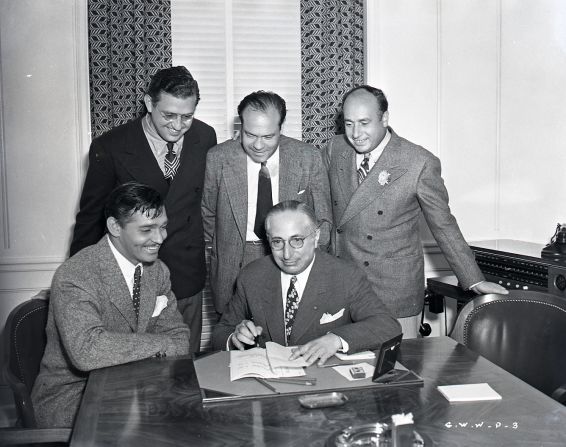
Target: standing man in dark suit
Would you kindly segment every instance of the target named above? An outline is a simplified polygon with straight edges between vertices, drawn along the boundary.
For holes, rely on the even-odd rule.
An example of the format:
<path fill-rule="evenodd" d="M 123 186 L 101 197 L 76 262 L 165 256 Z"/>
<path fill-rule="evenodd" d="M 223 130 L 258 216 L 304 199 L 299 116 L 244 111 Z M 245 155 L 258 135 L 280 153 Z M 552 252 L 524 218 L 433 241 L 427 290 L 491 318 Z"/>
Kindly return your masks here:
<path fill-rule="evenodd" d="M 353 261 L 364 269 L 377 295 L 385 301 L 394 315 L 399 318 L 405 337 L 416 337 L 419 317 L 424 301 L 424 261 L 418 223 L 420 215 L 423 214 L 439 246 L 464 289 L 470 289 L 479 294 L 508 292 L 503 287 L 485 281 L 448 205 L 448 194 L 441 176 L 440 160 L 428 151 L 398 136 L 388 125 L 389 116 L 387 99 L 381 90 L 365 85 L 353 89 L 345 95 L 342 106 L 346 134 L 334 137 L 328 144 L 325 155 L 332 195 L 334 229 L 332 235 L 332 249 L 336 256 Z"/>
<path fill-rule="evenodd" d="M 294 199 L 307 203 L 314 208 L 317 218 L 322 222 L 330 222 L 330 195 L 327 175 L 319 151 L 312 146 L 281 134 L 281 127 L 286 117 L 286 107 L 284 99 L 272 92 L 258 91 L 247 95 L 239 104 L 238 111 L 242 126 L 240 141 L 229 140 L 211 149 L 207 158 L 202 210 L 205 238 L 212 243 L 210 282 L 216 311 L 221 314 L 232 295 L 239 270 L 251 261 L 270 253 L 263 224 L 265 215 L 272 205 L 281 201 Z M 329 229 L 326 223 L 321 229 L 321 245 L 327 246 L 329 239 Z"/>
<path fill-rule="evenodd" d="M 159 192 L 147 186 L 132 182 L 120 186 L 111 193 L 106 208 L 108 234 L 66 261 L 57 269 L 52 282 L 48 319 L 46 328 L 47 342 L 39 373 L 32 391 L 32 398 L 39 427 L 72 427 L 90 371 L 96 369 L 153 357 L 181 355 L 189 353 L 189 332 L 176 307 L 176 300 L 171 288 L 168 267 L 158 259 L 159 250 L 167 236 L 167 215 Z"/>
<path fill-rule="evenodd" d="M 279 203 L 268 212 L 265 225 L 273 255 L 252 262 L 241 271 L 237 283 L 237 290 L 213 333 L 213 345 L 216 349 L 233 348 L 243 349 L 247 345 L 254 345 L 256 337 L 261 335 L 262 342 L 273 341 L 283 345 L 299 345 L 293 355 L 294 359 L 302 356 L 310 365 L 318 360 L 319 366 L 338 351 L 353 353 L 368 349 L 377 349 L 381 343 L 401 333 L 400 326 L 384 304 L 374 293 L 363 272 L 354 265 L 316 249 L 321 233 L 313 211 L 307 204 L 292 200 Z"/>
<path fill-rule="evenodd" d="M 213 128 L 193 117 L 200 98 L 197 82 L 185 67 L 179 66 L 161 70 L 153 76 L 144 99 L 147 110 L 146 115 L 111 130 L 93 141 L 90 149 L 89 164 L 76 221 L 70 252 L 71 256 L 83 248 L 97 242 L 105 231 L 104 204 L 110 192 L 118 185 L 133 180 L 149 185 L 158 191 L 164 198 L 169 218 L 168 231 L 169 236 L 160 250 L 160 257 L 171 270 L 172 288 L 178 300 L 178 307 L 191 331 L 191 349 L 194 353 L 199 351 L 202 323 L 202 295 L 206 274 L 202 220 L 200 210 L 207 150 L 216 144 L 216 135 Z"/>

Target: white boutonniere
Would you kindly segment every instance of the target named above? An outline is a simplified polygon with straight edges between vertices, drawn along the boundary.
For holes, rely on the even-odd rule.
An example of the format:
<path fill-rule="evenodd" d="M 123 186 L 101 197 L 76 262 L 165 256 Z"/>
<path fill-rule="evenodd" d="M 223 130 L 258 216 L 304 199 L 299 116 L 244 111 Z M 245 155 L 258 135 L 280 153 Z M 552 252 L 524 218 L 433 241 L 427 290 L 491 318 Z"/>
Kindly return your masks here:
<path fill-rule="evenodd" d="M 383 186 L 390 183 L 389 182 L 391 174 L 385 170 L 379 172 L 378 179 L 378 183 L 382 186 Z"/>

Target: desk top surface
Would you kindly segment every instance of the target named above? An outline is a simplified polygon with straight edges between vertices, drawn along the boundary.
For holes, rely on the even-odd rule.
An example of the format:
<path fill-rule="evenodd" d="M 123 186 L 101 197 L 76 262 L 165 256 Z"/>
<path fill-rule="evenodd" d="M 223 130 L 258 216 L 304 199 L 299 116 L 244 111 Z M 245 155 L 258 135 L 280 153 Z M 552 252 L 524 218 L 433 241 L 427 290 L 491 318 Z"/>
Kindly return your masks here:
<path fill-rule="evenodd" d="M 345 392 L 349 399 L 344 406 L 311 410 L 300 407 L 296 396 L 223 403 L 203 408 L 191 358 L 154 359 L 98 370 L 91 373 L 72 437 L 71 446 L 133 446 L 137 447 L 165 445 L 226 446 L 246 445 L 323 446 L 330 434 L 347 426 L 379 422 L 389 422 L 392 414 L 413 412 L 416 430 L 432 441 L 432 445 L 476 446 L 533 445 L 566 445 L 566 408 L 448 337 L 405 340 L 401 348 L 401 362 L 424 378 L 424 387 L 406 387 Z M 450 404 L 437 389 L 437 385 L 476 383 L 487 382 L 503 397 L 501 401 Z"/>

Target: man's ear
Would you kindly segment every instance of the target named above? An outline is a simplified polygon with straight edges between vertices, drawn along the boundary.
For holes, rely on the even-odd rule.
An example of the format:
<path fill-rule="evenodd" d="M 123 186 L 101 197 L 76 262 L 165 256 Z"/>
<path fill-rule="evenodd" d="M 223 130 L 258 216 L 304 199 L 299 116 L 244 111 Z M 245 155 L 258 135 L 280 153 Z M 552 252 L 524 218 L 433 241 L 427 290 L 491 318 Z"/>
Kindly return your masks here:
<path fill-rule="evenodd" d="M 318 247 L 318 244 L 320 236 L 320 228 L 317 228 L 315 231 L 315 247 Z"/>
<path fill-rule="evenodd" d="M 385 111 L 382 116 L 382 118 L 381 120 L 384 127 L 387 127 L 388 125 L 389 115 L 388 111 Z"/>
<path fill-rule="evenodd" d="M 146 94 L 144 96 L 144 103 L 148 112 L 151 113 L 153 109 L 153 104 L 150 95 Z"/>
<path fill-rule="evenodd" d="M 119 237 L 121 233 L 122 228 L 120 224 L 117 219 L 111 216 L 107 218 L 106 223 L 108 230 L 109 234 L 114 237 Z"/>

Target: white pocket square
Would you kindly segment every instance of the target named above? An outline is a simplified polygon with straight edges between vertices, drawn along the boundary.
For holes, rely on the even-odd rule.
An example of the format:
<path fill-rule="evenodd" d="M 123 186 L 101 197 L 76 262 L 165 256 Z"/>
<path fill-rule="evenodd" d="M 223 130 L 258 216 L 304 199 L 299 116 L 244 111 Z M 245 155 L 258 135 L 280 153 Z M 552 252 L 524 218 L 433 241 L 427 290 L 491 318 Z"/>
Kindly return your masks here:
<path fill-rule="evenodd" d="M 298 190 L 297 195 L 300 195 L 304 193 L 306 191 L 304 189 L 299 191 Z"/>
<path fill-rule="evenodd" d="M 332 315 L 333 314 L 325 313 L 323 314 L 320 320 L 320 324 L 326 324 L 334 321 L 342 317 L 345 309 L 343 307 L 340 311 Z"/>
<path fill-rule="evenodd" d="M 156 297 L 156 301 L 154 309 L 152 316 L 152 318 L 155 317 L 159 316 L 163 310 L 164 309 L 166 308 L 168 303 L 168 299 L 166 295 L 161 295 Z"/>

